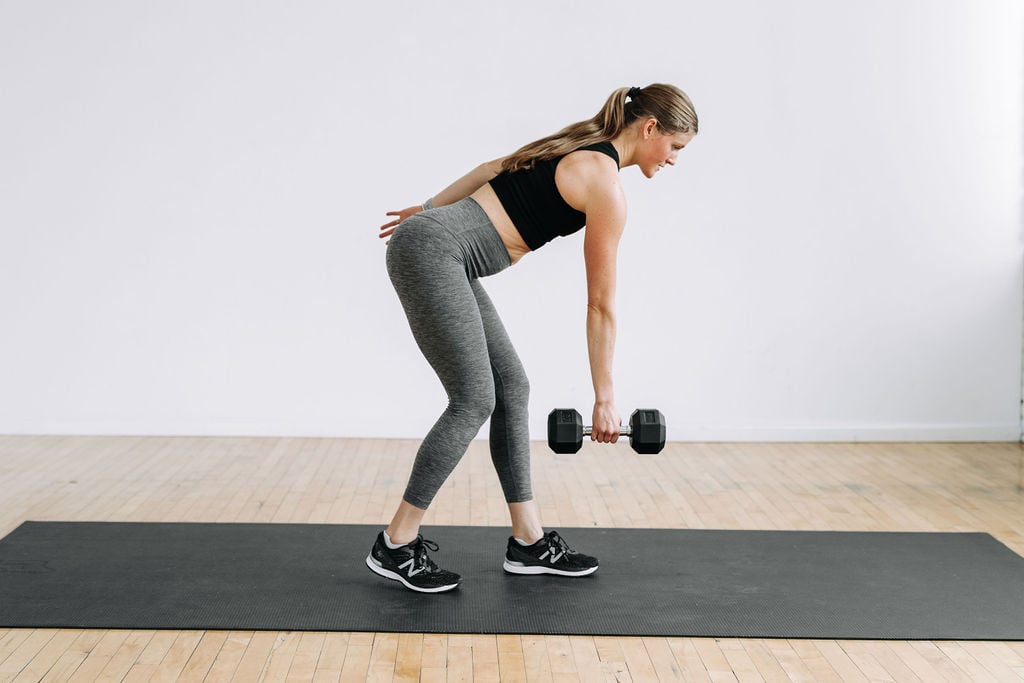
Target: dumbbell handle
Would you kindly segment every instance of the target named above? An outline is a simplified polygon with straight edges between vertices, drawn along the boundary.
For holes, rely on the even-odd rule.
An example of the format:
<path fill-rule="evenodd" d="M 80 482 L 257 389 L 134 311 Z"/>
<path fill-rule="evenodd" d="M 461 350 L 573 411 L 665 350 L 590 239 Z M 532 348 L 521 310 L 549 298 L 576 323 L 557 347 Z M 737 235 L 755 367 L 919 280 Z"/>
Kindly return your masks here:
<path fill-rule="evenodd" d="M 620 436 L 632 436 L 632 430 L 631 426 L 625 425 L 620 425 L 619 432 Z M 593 431 L 592 426 L 584 426 L 582 431 L 583 436 L 591 436 Z"/>

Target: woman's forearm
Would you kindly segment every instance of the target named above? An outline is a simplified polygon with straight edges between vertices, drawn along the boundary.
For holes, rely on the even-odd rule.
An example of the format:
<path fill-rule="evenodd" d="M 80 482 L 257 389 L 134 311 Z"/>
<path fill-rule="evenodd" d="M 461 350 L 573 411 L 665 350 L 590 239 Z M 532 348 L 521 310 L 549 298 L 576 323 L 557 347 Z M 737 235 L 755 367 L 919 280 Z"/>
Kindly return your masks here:
<path fill-rule="evenodd" d="M 587 338 L 590 366 L 595 398 L 595 403 L 614 405 L 613 361 L 616 331 L 616 323 L 614 313 L 610 310 L 588 305 L 587 322 Z"/>

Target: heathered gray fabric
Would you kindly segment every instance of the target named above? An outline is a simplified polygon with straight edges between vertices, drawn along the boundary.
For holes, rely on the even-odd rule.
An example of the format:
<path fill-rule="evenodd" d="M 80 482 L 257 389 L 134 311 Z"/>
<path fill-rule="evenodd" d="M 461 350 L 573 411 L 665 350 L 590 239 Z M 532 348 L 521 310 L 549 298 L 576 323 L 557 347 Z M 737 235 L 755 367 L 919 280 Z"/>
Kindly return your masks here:
<path fill-rule="evenodd" d="M 512 262 L 500 237 L 480 205 L 468 198 L 452 205 L 421 212 L 402 222 L 391 237 L 387 252 L 387 269 L 417 343 L 447 392 L 449 404 L 420 445 L 404 496 L 408 503 L 426 510 L 486 420 L 490 418 L 490 451 L 507 503 L 532 500 L 528 421 L 529 384 L 520 360 L 493 305 L 478 279 L 505 270 Z"/>

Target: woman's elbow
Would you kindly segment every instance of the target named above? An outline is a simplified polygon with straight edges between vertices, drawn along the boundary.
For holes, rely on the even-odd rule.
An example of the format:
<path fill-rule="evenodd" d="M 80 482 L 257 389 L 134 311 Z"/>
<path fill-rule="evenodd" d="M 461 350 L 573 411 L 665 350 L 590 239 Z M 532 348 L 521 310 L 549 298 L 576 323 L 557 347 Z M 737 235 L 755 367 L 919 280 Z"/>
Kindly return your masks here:
<path fill-rule="evenodd" d="M 609 320 L 614 322 L 615 316 L 615 310 L 614 303 L 610 301 L 600 300 L 589 300 L 587 304 L 587 310 L 588 316 L 593 316 Z"/>

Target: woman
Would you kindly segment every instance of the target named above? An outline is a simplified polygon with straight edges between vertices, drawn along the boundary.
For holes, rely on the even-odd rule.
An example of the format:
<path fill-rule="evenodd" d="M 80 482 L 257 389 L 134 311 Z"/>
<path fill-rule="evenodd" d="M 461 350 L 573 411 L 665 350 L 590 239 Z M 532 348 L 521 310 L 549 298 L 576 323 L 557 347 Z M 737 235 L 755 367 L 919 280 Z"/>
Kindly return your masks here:
<path fill-rule="evenodd" d="M 592 440 L 615 443 L 621 426 L 613 395 L 612 362 L 615 334 L 614 312 L 617 247 L 626 222 L 626 201 L 618 178 L 620 168 L 636 165 L 648 179 L 670 164 L 698 131 L 697 117 L 688 96 L 673 85 L 653 84 L 643 88 L 621 88 L 612 93 L 597 116 L 525 146 L 510 156 L 481 165 L 422 205 L 386 213 L 397 218 L 381 227 L 380 237 L 388 239 L 387 268 L 417 343 L 448 393 L 449 404 L 419 448 L 403 498 L 389 526 L 379 534 L 366 561 L 371 570 L 419 592 L 442 592 L 458 587 L 461 577 L 438 567 L 428 554 L 439 547 L 418 534 L 425 511 L 486 420 L 490 419 L 490 452 L 511 516 L 512 527 L 503 567 L 508 573 L 583 576 L 598 570 L 597 559 L 573 551 L 554 530 L 545 534 L 531 488 L 528 419 L 528 381 L 518 357 L 479 278 L 497 273 L 557 236 L 570 235 L 585 226 L 584 251 L 588 292 L 587 341 L 595 397 Z"/>

